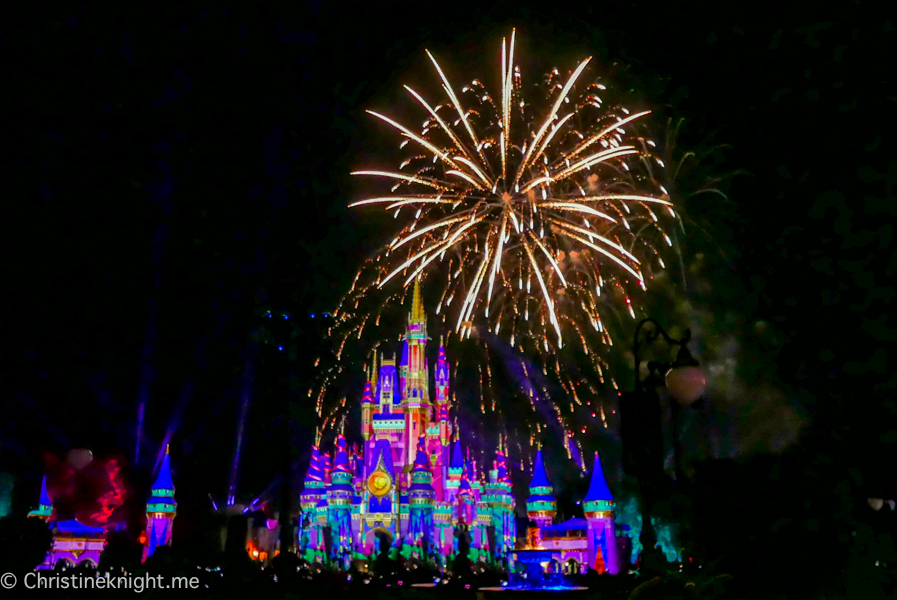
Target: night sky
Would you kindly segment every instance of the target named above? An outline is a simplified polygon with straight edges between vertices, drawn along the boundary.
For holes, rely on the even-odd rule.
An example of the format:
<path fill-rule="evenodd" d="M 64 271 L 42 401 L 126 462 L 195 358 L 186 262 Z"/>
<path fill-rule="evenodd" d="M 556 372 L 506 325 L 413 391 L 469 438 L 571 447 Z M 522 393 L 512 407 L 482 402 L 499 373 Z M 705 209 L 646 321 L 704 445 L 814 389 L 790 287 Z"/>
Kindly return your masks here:
<path fill-rule="evenodd" d="M 896 326 L 892 320 L 896 162 L 891 151 L 897 91 L 889 61 L 896 43 L 893 21 L 858 2 L 827 15 L 815 6 L 795 17 L 752 3 L 671 8 L 669 3 L 541 3 L 539 10 L 515 3 L 421 4 L 414 12 L 372 3 L 350 9 L 339 3 L 257 3 L 227 10 L 154 3 L 126 9 L 20 3 L 0 17 L 3 116 L 0 225 L 4 259 L 0 356 L 0 467 L 17 476 L 16 505 L 34 503 L 49 458 L 79 447 L 130 464 L 134 458 L 139 403 L 146 402 L 141 461 L 151 463 L 169 431 L 180 485 L 194 496 L 224 496 L 247 365 L 255 365 L 239 489 L 257 495 L 279 474 L 277 432 L 287 397 L 308 386 L 311 362 L 323 346 L 318 322 L 350 284 L 359 263 L 392 234 L 379 232 L 380 218 L 346 206 L 364 194 L 363 183 L 348 174 L 359 167 L 394 165 L 395 134 L 363 112 L 378 108 L 414 125 L 420 115 L 400 85 L 413 82 L 434 98 L 439 91 L 423 49 L 434 51 L 453 82 L 496 76 L 501 38 L 516 27 L 522 69 L 532 77 L 552 67 L 571 69 L 585 55 L 603 64 L 627 63 L 629 82 L 663 114 L 686 120 L 678 143 L 698 149 L 728 143 L 716 171 L 737 174 L 724 182 L 730 201 L 693 202 L 688 264 L 696 266 L 695 314 L 703 314 L 702 348 L 732 337 L 742 401 L 717 409 L 725 443 L 716 456 L 739 457 L 801 443 L 797 431 L 823 438 L 837 429 L 844 465 L 857 464 L 859 493 L 880 497 L 895 480 L 883 465 L 893 465 Z M 310 443 L 314 425 L 308 406 L 292 412 L 294 444 Z M 290 355 L 258 340 L 261 326 L 301 349 Z M 774 389 L 772 404 L 754 401 L 750 389 Z M 293 319 L 270 327 L 263 318 L 267 309 Z"/>

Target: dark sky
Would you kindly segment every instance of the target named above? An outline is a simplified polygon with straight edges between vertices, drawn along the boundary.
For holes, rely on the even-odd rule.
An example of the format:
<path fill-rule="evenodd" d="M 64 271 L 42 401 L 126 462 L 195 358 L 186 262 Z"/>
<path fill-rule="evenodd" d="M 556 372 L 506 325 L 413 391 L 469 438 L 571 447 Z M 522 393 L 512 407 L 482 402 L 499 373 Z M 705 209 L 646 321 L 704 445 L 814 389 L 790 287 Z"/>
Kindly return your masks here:
<path fill-rule="evenodd" d="M 363 165 L 390 165 L 395 136 L 363 111 L 377 108 L 418 119 L 400 84 L 413 83 L 433 96 L 439 91 L 423 50 L 435 52 L 453 81 L 496 75 L 501 37 L 517 26 L 524 72 L 572 68 L 582 56 L 627 63 L 643 97 L 687 120 L 683 143 L 713 140 L 730 144 L 723 170 L 746 170 L 728 189 L 735 208 L 731 220 L 708 218 L 709 233 L 726 253 L 728 269 L 747 293 L 731 310 L 770 324 L 776 333 L 772 378 L 812 399 L 803 409 L 822 428 L 836 414 L 855 436 L 857 456 L 892 456 L 897 438 L 887 433 L 893 416 L 895 325 L 890 319 L 896 258 L 893 243 L 897 165 L 890 151 L 897 94 L 888 60 L 895 46 L 894 21 L 857 1 L 828 15 L 811 3 L 798 17 L 752 3 L 670 8 L 671 2 L 591 3 L 583 9 L 540 2 L 535 10 L 524 3 L 422 4 L 411 12 L 374 3 L 349 9 L 339 3 L 250 3 L 228 10 L 158 4 L 116 9 L 74 4 L 38 8 L 24 2 L 0 16 L 3 133 L 0 219 L 4 257 L 0 357 L 0 463 L 32 487 L 43 469 L 44 453 L 82 447 L 132 458 L 138 399 L 146 398 L 145 451 L 154 454 L 171 428 L 185 481 L 222 496 L 232 451 L 243 368 L 255 360 L 258 379 L 247 428 L 244 488 L 257 493 L 277 474 L 271 432 L 288 372 L 303 382 L 305 353 L 292 362 L 265 345 L 253 359 L 252 333 L 266 308 L 304 318 L 330 310 L 378 239 L 376 222 L 345 207 L 363 191 L 347 173 Z M 298 330 L 303 351 L 313 355 L 319 335 L 311 325 Z M 308 435 L 310 420 L 300 414 L 296 436 Z"/>

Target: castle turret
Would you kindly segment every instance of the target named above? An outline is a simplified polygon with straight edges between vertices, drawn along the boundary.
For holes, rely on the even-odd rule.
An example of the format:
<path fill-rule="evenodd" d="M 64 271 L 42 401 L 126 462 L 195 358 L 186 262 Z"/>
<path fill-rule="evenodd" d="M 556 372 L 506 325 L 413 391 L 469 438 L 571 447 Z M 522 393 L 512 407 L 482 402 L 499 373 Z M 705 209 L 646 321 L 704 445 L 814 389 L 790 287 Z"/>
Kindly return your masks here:
<path fill-rule="evenodd" d="M 176 515 L 177 503 L 175 499 L 175 489 L 171 475 L 169 450 L 167 446 L 158 475 L 151 489 L 151 497 L 147 504 L 146 544 L 143 557 L 144 561 L 152 555 L 158 547 L 171 544 L 172 538 L 173 521 Z"/>
<path fill-rule="evenodd" d="M 448 480 L 446 484 L 446 502 L 455 503 L 464 469 L 464 464 L 462 450 L 460 440 L 456 439 L 453 444 L 451 460 L 449 464 L 448 473 Z"/>
<path fill-rule="evenodd" d="M 45 474 L 42 479 L 42 482 L 38 507 L 28 513 L 28 517 L 36 517 L 41 519 L 44 521 L 48 521 L 52 514 L 53 506 L 47 490 L 47 479 Z"/>
<path fill-rule="evenodd" d="M 590 567 L 600 573 L 606 572 L 612 574 L 618 574 L 620 567 L 620 563 L 615 531 L 613 511 L 614 507 L 613 497 L 606 482 L 598 453 L 595 454 L 592 476 L 589 489 L 583 503 L 584 513 L 588 523 L 588 558 Z"/>
<path fill-rule="evenodd" d="M 300 501 L 303 511 L 313 511 L 317 504 L 319 497 L 324 491 L 324 477 L 323 470 L 320 463 L 320 454 L 318 446 L 313 446 L 310 463 L 304 479 L 304 486 L 300 497 Z"/>
<path fill-rule="evenodd" d="M 323 545 L 320 529 L 317 525 L 317 507 L 320 500 L 325 497 L 324 482 L 324 473 L 319 449 L 316 444 L 312 449 L 312 453 L 308 470 L 305 475 L 303 491 L 300 496 L 300 504 L 303 517 L 300 550 L 303 554 L 310 550 L 313 552 L 324 546 Z"/>
<path fill-rule="evenodd" d="M 535 522 L 539 529 L 551 525 L 556 514 L 556 501 L 553 495 L 553 489 L 548 479 L 544 466 L 541 448 L 537 448 L 533 477 L 529 486 L 530 496 L 527 501 L 527 513 L 530 519 Z"/>

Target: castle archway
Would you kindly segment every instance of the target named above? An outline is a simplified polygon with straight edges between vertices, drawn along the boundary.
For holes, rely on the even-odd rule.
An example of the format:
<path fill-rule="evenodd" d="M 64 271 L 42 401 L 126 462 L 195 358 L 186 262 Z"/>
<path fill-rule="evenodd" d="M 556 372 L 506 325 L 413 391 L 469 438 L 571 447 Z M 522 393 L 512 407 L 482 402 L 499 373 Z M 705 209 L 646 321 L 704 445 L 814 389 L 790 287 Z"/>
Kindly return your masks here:
<path fill-rule="evenodd" d="M 386 544 L 390 548 L 394 542 L 394 537 L 391 531 L 382 527 L 375 527 L 366 533 L 364 541 L 365 553 L 369 555 L 373 554 L 375 558 L 380 552 L 382 542 Z"/>

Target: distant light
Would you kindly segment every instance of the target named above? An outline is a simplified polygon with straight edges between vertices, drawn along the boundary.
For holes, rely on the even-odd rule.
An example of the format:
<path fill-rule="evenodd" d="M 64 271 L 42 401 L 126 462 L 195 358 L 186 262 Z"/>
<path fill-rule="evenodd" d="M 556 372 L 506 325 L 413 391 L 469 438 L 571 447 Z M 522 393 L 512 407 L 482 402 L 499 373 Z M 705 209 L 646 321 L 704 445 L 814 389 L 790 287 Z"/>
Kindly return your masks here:
<path fill-rule="evenodd" d="M 326 312 L 324 315 L 325 318 L 328 318 L 329 316 L 328 312 L 327 314 Z"/>
<path fill-rule="evenodd" d="M 311 318 L 315 318 L 315 314 L 313 312 L 311 315 Z"/>
<path fill-rule="evenodd" d="M 283 315 L 283 318 L 286 320 L 290 319 L 289 318 L 289 316 L 287 315 Z"/>
<path fill-rule="evenodd" d="M 278 350 L 281 351 L 283 350 L 283 346 L 281 345 L 282 346 L 278 346 Z"/>
<path fill-rule="evenodd" d="M 273 318 L 273 315 L 269 313 L 267 316 L 269 317 L 267 318 Z"/>

